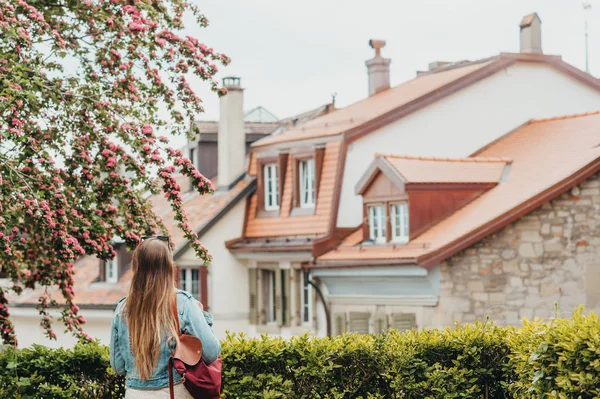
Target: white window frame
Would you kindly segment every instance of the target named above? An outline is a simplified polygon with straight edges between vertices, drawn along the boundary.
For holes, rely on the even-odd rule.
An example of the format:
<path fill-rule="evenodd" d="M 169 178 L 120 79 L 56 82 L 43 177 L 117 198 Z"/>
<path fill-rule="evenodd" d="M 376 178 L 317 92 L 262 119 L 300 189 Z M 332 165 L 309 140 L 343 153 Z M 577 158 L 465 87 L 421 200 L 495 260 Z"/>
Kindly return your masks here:
<path fill-rule="evenodd" d="M 370 239 L 379 244 L 386 242 L 386 208 L 384 204 L 372 204 L 367 207 L 368 220 L 369 226 L 369 235 Z M 376 226 L 375 222 L 375 218 L 379 222 Z M 377 214 L 376 210 L 380 210 L 380 214 Z"/>
<path fill-rule="evenodd" d="M 189 292 L 195 299 L 200 300 L 201 295 L 200 288 L 200 272 L 199 268 L 180 268 L 180 289 Z M 194 287 L 193 283 L 194 271 L 196 275 L 196 292 L 194 292 L 193 287 Z"/>
<path fill-rule="evenodd" d="M 403 201 L 390 204 L 391 225 L 392 231 L 392 241 L 396 243 L 408 243 L 409 239 L 409 216 L 408 201 Z M 400 212 L 397 214 L 397 207 L 399 207 Z M 396 232 L 399 228 L 400 233 Z"/>
<path fill-rule="evenodd" d="M 298 164 L 299 168 L 299 182 L 300 208 L 311 208 L 315 206 L 315 200 L 316 196 L 315 187 L 315 163 L 314 159 L 300 160 Z"/>
<path fill-rule="evenodd" d="M 105 281 L 108 283 L 114 284 L 118 282 L 118 260 L 116 255 L 113 259 L 105 260 Z"/>
<path fill-rule="evenodd" d="M 264 193 L 264 209 L 268 211 L 277 210 L 279 209 L 279 189 L 278 187 L 279 183 L 278 168 L 276 163 L 273 163 L 264 165 L 263 171 Z"/>
<path fill-rule="evenodd" d="M 312 326 L 313 322 L 313 309 L 312 286 L 308 284 L 305 284 L 305 275 L 308 272 L 302 272 L 302 279 L 301 284 L 302 294 L 302 298 L 301 305 L 302 303 L 301 320 L 302 320 L 301 324 L 304 326 Z M 306 320 L 306 316 L 308 316 L 308 320 Z"/>

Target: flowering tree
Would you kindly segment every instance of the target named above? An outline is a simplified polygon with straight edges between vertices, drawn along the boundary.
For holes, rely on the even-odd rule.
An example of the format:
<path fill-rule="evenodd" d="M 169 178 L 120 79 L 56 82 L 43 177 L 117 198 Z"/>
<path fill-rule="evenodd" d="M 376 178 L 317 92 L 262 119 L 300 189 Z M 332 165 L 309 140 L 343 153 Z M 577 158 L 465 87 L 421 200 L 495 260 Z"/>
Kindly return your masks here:
<path fill-rule="evenodd" d="M 226 92 L 215 82 L 216 64 L 227 64 L 229 60 L 193 38 L 179 36 L 184 15 L 194 16 L 199 26 L 207 26 L 207 19 L 187 0 L 1 0 L 0 5 L 0 271 L 12 281 L 10 289 L 19 293 L 25 288 L 58 286 L 65 300 L 62 317 L 67 329 L 85 338 L 81 325 L 86 321 L 79 314 L 73 295 L 74 262 L 82 256 L 94 255 L 105 260 L 116 255 L 110 243 L 114 236 L 122 237 L 131 247 L 138 243 L 141 235 L 165 230 L 162 223 L 152 210 L 145 194 L 164 192 L 176 214 L 178 225 L 201 259 L 208 263 L 210 257 L 186 222 L 178 186 L 173 176 L 176 170 L 189 177 L 197 190 L 203 194 L 212 192 L 212 185 L 179 150 L 168 148 L 168 139 L 155 133 L 161 129 L 174 135 L 186 134 L 191 119 L 202 110 L 200 99 L 189 85 L 186 76 L 195 75 L 221 96 Z M 16 345 L 16 338 L 9 317 L 6 290 L 0 289 L 0 332 L 5 343 Z M 39 299 L 38 309 L 47 335 L 54 339 L 48 309 L 58 305 L 46 291 Z"/>

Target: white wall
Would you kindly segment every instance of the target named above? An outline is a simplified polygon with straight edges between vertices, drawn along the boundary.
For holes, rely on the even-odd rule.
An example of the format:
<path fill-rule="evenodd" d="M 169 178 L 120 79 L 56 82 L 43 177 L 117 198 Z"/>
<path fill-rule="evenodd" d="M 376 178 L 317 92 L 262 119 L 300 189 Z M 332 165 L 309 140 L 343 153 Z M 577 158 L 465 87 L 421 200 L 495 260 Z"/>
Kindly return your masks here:
<path fill-rule="evenodd" d="M 78 340 L 70 334 L 64 334 L 65 326 L 57 320 L 60 316 L 60 312 L 56 311 L 50 313 L 54 317 L 53 330 L 57 336 L 57 340 L 50 340 L 44 335 L 42 327 L 40 325 L 41 317 L 35 308 L 16 308 L 10 307 L 11 319 L 14 324 L 19 347 L 29 347 L 34 343 L 43 345 L 54 348 L 63 347 L 72 348 Z M 110 341 L 110 328 L 113 314 L 113 310 L 99 310 L 81 309 L 79 314 L 83 315 L 87 322 L 84 326 L 84 331 L 94 338 L 99 338 L 103 344 L 109 345 Z"/>
<path fill-rule="evenodd" d="M 600 109 L 600 93 L 545 64 L 518 63 L 425 108 L 365 136 L 349 146 L 345 166 L 337 225 L 341 227 L 355 227 L 362 222 L 362 198 L 355 194 L 355 186 L 377 152 L 404 155 L 458 157 L 465 157 L 529 120 L 590 111 Z"/>
<path fill-rule="evenodd" d="M 230 251 L 225 247 L 225 242 L 242 236 L 246 200 L 241 200 L 200 239 L 213 257 L 212 265 L 209 270 L 209 312 L 213 315 L 214 323 L 213 330 L 219 339 L 225 338 L 226 331 L 237 332 L 248 332 L 249 320 L 249 310 L 248 273 L 246 265 L 232 255 Z"/>

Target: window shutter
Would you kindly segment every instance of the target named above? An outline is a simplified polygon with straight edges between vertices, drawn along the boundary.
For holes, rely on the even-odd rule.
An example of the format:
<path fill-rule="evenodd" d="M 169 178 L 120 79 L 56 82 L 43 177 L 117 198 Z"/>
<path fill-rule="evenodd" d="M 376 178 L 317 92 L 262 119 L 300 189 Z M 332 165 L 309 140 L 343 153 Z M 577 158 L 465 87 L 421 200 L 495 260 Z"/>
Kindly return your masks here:
<path fill-rule="evenodd" d="M 340 335 L 346 332 L 347 332 L 347 322 L 346 313 L 337 313 L 334 315 L 335 323 L 335 331 L 336 335 Z"/>
<path fill-rule="evenodd" d="M 291 269 L 285 269 L 281 271 L 283 280 L 282 285 L 283 290 L 282 294 L 283 306 L 283 322 L 285 326 L 291 326 L 291 320 L 292 316 L 291 309 L 291 280 L 290 282 L 291 276 Z"/>
<path fill-rule="evenodd" d="M 376 334 L 380 334 L 384 332 L 385 330 L 389 329 L 388 316 L 385 314 L 376 314 L 374 317 L 374 333 Z"/>
<path fill-rule="evenodd" d="M 364 312 L 350 312 L 349 317 L 349 321 L 348 332 L 354 332 L 362 334 L 369 334 L 369 327 L 370 313 Z"/>
<path fill-rule="evenodd" d="M 396 329 L 400 331 L 404 331 L 414 329 L 416 328 L 416 318 L 415 314 L 391 314 L 391 324 L 390 329 Z"/>
<path fill-rule="evenodd" d="M 208 292 L 208 267 L 204 266 L 200 266 L 199 271 L 199 282 L 200 300 L 203 305 L 205 311 L 209 311 Z"/>
<path fill-rule="evenodd" d="M 294 324 L 298 326 L 302 324 L 303 320 L 303 300 L 304 278 L 302 270 L 294 270 L 294 274 L 295 278 L 294 284 L 295 294 L 294 292 L 295 306 L 294 312 L 295 316 L 295 322 Z"/>
<path fill-rule="evenodd" d="M 258 284 L 257 275 L 257 269 L 253 268 L 248 269 L 249 277 L 249 322 L 254 325 L 258 324 L 257 294 L 257 282 Z"/>
<path fill-rule="evenodd" d="M 99 260 L 100 264 L 98 281 L 103 282 L 107 281 L 106 280 L 106 261 L 102 260 Z"/>
<path fill-rule="evenodd" d="M 283 270 L 279 269 L 275 271 L 275 290 L 276 294 L 274 300 L 275 298 L 276 321 L 278 326 L 283 326 L 283 311 L 282 300 L 283 302 L 282 293 L 282 280 Z"/>

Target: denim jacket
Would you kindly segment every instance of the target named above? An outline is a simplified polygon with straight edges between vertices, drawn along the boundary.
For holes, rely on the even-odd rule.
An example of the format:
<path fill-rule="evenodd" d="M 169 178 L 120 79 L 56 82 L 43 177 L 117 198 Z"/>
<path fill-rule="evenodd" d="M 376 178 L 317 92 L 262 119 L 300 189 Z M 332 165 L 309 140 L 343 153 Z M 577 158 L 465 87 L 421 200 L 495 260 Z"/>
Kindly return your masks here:
<path fill-rule="evenodd" d="M 110 364 L 117 373 L 126 376 L 126 387 L 137 389 L 155 389 L 168 387 L 168 360 L 170 356 L 170 351 L 167 344 L 168 334 L 164 336 L 160 346 L 160 354 L 157 365 L 152 376 L 146 380 L 141 380 L 138 376 L 135 366 L 135 360 L 131 350 L 129 333 L 126 321 L 124 316 L 126 297 L 119 301 L 112 320 L 110 351 Z M 214 362 L 220 354 L 221 349 L 219 341 L 212 332 L 212 317 L 208 313 L 201 311 L 198 302 L 187 292 L 177 289 L 177 301 L 178 315 L 181 331 L 201 339 L 203 347 L 202 357 L 207 364 Z M 180 375 L 174 370 L 174 383 L 178 383 L 182 380 Z"/>

